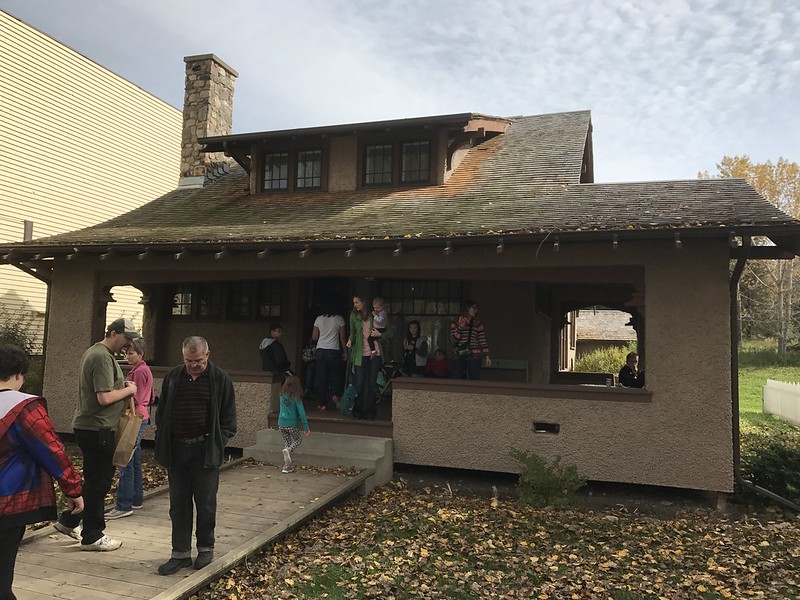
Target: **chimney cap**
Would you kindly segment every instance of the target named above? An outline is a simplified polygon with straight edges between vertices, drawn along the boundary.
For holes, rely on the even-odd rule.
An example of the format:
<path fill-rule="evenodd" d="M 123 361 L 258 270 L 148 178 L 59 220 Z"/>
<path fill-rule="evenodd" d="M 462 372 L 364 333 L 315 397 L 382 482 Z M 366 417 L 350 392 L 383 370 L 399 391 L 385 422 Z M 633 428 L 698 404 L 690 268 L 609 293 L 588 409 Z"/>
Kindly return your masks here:
<path fill-rule="evenodd" d="M 184 62 L 186 63 L 203 61 L 208 60 L 215 62 L 221 66 L 235 77 L 238 78 L 238 72 L 223 61 L 213 53 L 208 54 L 194 55 L 184 57 Z"/>

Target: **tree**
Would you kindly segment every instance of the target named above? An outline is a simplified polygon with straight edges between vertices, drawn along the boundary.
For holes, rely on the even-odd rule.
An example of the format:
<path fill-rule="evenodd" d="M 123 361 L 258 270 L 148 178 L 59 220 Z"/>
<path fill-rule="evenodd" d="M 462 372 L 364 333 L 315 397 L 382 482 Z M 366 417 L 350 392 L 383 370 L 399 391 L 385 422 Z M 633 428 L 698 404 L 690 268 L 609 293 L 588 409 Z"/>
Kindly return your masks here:
<path fill-rule="evenodd" d="M 780 356 L 785 354 L 787 343 L 792 336 L 794 319 L 793 302 L 795 284 L 794 259 L 765 261 L 758 263 L 750 262 L 740 282 L 739 291 L 742 309 L 742 330 L 745 335 L 769 334 L 778 337 Z M 712 176 L 706 171 L 698 173 L 698 178 L 705 179 L 714 177 L 743 178 L 766 199 L 784 211 L 800 219 L 800 164 L 779 157 L 778 162 L 753 163 L 747 155 L 741 156 L 726 156 L 716 165 L 718 173 Z M 766 243 L 763 239 L 753 243 Z"/>

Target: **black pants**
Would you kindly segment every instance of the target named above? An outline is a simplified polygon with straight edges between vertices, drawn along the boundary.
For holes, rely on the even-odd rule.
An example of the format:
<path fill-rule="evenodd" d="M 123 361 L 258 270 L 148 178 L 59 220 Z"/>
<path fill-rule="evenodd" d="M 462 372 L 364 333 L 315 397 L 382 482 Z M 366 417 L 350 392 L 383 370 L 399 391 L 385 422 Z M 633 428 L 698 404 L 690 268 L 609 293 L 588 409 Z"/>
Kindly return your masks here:
<path fill-rule="evenodd" d="M 381 356 L 379 355 L 374 357 L 362 356 L 362 364 L 356 368 L 354 382 L 353 384 L 358 392 L 353 413 L 356 418 L 365 419 L 372 419 L 376 418 L 378 393 L 377 379 L 381 368 Z"/>
<path fill-rule="evenodd" d="M 318 397 L 317 400 L 320 406 L 326 405 L 330 395 L 342 396 L 343 391 L 343 378 L 345 366 L 342 360 L 342 355 L 340 350 L 328 349 L 316 349 L 316 358 L 315 389 Z"/>
<path fill-rule="evenodd" d="M 25 531 L 25 525 L 5 528 L 0 529 L 0 600 L 17 600 L 12 590 L 15 562 L 19 546 Z"/>
<path fill-rule="evenodd" d="M 73 515 L 66 511 L 60 513 L 59 522 L 73 529 L 83 520 L 82 544 L 91 544 L 104 536 L 105 521 L 104 516 L 105 498 L 110 490 L 116 470 L 113 464 L 113 456 L 115 448 L 114 433 L 108 429 L 97 431 L 74 429 L 75 439 L 83 455 L 83 486 L 84 512 Z"/>
<path fill-rule="evenodd" d="M 219 484 L 219 468 L 203 468 L 205 453 L 205 442 L 186 443 L 172 439 L 172 463 L 168 470 L 170 505 L 169 513 L 172 525 L 172 558 L 190 558 L 193 523 L 193 501 L 197 511 L 196 534 L 198 552 L 214 550 L 217 495 Z"/>

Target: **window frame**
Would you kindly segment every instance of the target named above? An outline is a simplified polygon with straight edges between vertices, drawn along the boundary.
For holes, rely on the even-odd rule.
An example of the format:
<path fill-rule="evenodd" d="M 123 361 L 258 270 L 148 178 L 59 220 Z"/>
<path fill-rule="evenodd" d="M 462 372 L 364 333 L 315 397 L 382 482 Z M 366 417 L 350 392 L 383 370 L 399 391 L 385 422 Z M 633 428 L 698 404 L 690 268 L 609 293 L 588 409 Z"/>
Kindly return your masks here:
<path fill-rule="evenodd" d="M 361 137 L 359 141 L 357 174 L 359 188 L 394 187 L 400 188 L 433 185 L 437 181 L 434 170 L 437 160 L 437 153 L 436 136 L 431 130 L 415 135 L 411 134 L 397 135 L 386 134 Z M 408 144 L 422 144 L 427 144 L 428 151 L 427 158 L 427 179 L 418 179 L 402 181 L 403 172 L 403 149 Z M 391 182 L 368 182 L 367 156 L 368 149 L 377 146 L 391 146 Z"/>
<path fill-rule="evenodd" d="M 284 279 L 250 279 L 230 281 L 210 281 L 172 284 L 166 287 L 168 303 L 165 307 L 166 317 L 171 320 L 185 320 L 209 322 L 218 321 L 280 321 L 285 317 L 287 306 L 288 281 Z M 203 314 L 202 303 L 211 294 L 215 300 L 207 305 L 219 308 L 209 314 Z M 261 309 L 265 296 L 269 296 L 267 305 L 278 310 L 271 310 L 265 315 Z M 179 306 L 189 307 L 183 314 L 176 314 L 172 312 Z M 179 294 L 188 298 L 188 302 L 174 303 Z M 245 304 L 241 299 L 246 294 L 248 298 Z M 241 306 L 246 306 L 246 310 L 241 310 Z"/>
<path fill-rule="evenodd" d="M 315 191 L 327 189 L 328 175 L 329 147 L 325 140 L 320 140 L 296 143 L 276 143 L 262 146 L 258 154 L 259 192 L 264 193 L 278 193 Z M 312 185 L 298 186 L 299 160 L 301 154 L 319 152 L 319 176 L 314 178 L 319 180 L 318 185 Z M 267 187 L 266 172 L 269 156 L 287 154 L 286 187 Z"/>

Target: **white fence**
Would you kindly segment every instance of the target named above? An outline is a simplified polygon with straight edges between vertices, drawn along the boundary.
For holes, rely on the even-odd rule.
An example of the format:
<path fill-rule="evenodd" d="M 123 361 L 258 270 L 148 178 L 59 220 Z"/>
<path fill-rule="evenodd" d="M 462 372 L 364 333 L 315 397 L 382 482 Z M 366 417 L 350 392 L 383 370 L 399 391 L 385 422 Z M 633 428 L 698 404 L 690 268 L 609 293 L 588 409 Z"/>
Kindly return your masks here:
<path fill-rule="evenodd" d="M 800 383 L 790 383 L 773 380 L 767 380 L 767 384 L 763 386 L 763 412 L 776 415 L 781 419 L 800 427 Z"/>

